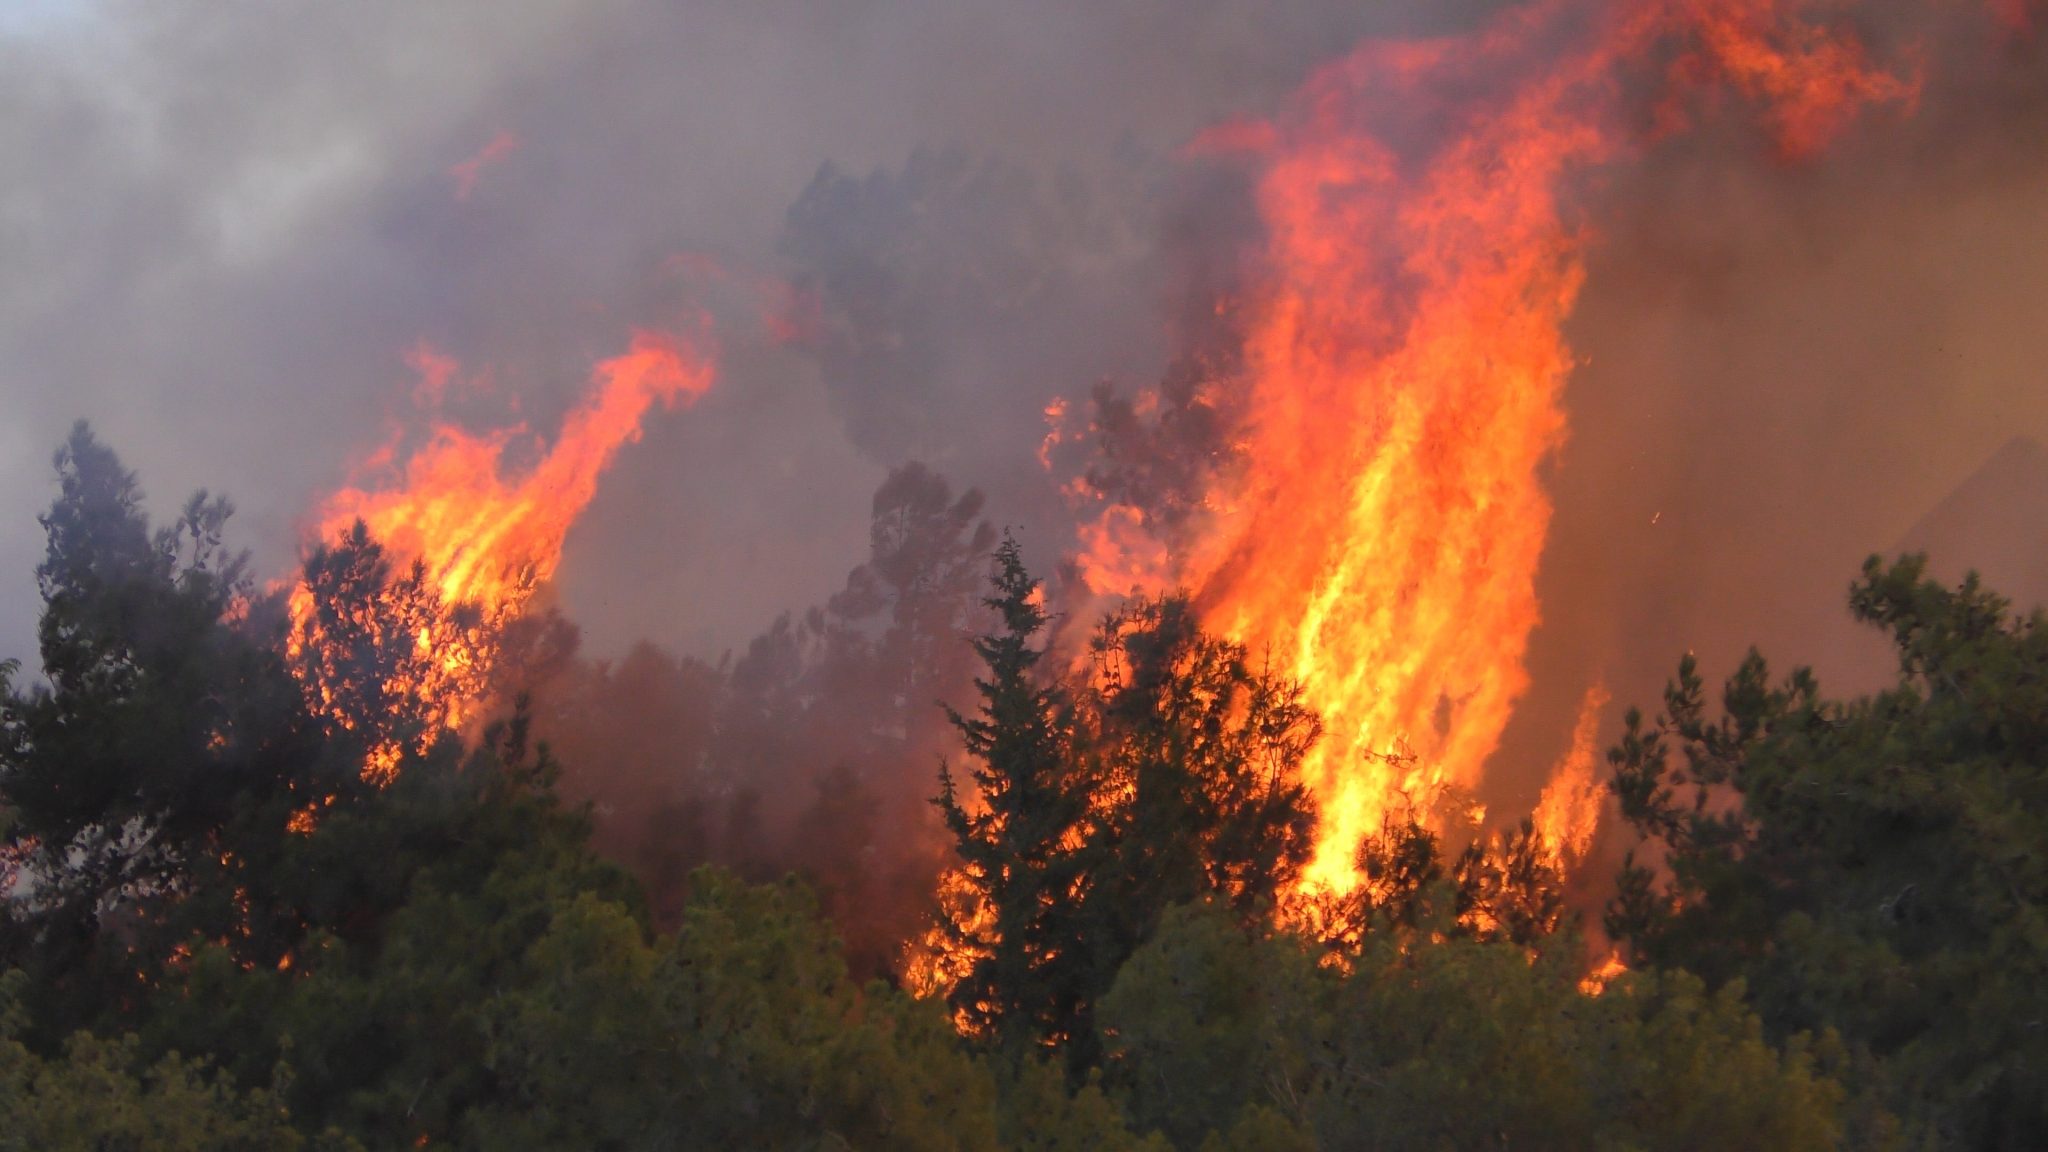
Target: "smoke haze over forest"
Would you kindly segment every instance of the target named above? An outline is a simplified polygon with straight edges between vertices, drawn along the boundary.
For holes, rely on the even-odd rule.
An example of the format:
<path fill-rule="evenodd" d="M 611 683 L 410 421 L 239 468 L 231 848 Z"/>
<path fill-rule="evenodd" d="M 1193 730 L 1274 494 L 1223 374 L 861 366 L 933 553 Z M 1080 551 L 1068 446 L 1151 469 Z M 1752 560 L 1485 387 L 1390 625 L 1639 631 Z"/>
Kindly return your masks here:
<path fill-rule="evenodd" d="M 708 660 L 740 652 L 782 612 L 823 604 L 867 556 L 869 496 L 891 468 L 913 460 L 986 495 L 989 521 L 1016 527 L 1034 565 L 1048 571 L 1073 542 L 1060 482 L 1037 463 L 1045 405 L 1109 380 L 1126 395 L 1156 383 L 1230 286 L 1249 221 L 1242 188 L 1187 149 L 1205 127 L 1270 110 L 1312 70 L 1364 38 L 1470 29 L 1491 6 L 1207 3 L 435 4 L 209 6 L 77 0 L 0 27 L 0 252 L 0 653 L 30 653 L 49 450 L 82 415 L 138 470 L 161 509 L 201 485 L 236 500 L 235 535 L 267 579 L 291 570 L 314 507 L 409 408 L 423 352 L 459 363 L 448 411 L 489 426 L 517 414 L 545 432 L 632 329 L 686 326 L 708 311 L 719 352 L 719 383 L 691 412 L 650 416 L 569 538 L 557 591 L 589 654 L 621 656 L 640 640 Z M 1539 578 L 1543 617 L 1529 652 L 1532 687 L 1500 752 L 1503 798 L 1525 807 L 1564 743 L 1582 690 L 1599 677 L 1620 701 L 1648 701 L 1679 651 L 1725 668 L 1749 642 L 1819 666 L 1836 689 L 1867 687 L 1884 657 L 1841 613 L 1842 592 L 1864 554 L 1894 547 L 2013 437 L 2048 441 L 2048 329 L 2037 318 L 2048 275 L 2039 43 L 1971 40 L 1882 9 L 1861 17 L 1879 45 L 1919 40 L 1929 81 L 1916 110 L 1876 109 L 1824 157 L 1787 165 L 1733 115 L 1579 187 L 1575 206 L 1596 239 L 1569 334 L 1581 363 L 1564 392 L 1569 434 L 1548 472 L 1557 513 Z M 1985 563 L 1960 543 L 1937 567 Z"/>

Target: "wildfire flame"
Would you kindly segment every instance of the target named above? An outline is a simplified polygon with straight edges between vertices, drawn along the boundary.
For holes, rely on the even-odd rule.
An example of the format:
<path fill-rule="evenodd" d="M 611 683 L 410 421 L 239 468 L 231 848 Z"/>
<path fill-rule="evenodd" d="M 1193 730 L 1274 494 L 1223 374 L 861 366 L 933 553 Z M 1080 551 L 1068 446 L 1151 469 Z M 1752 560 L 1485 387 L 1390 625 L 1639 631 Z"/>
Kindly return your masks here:
<path fill-rule="evenodd" d="M 1598 822 L 1604 790 L 1596 774 L 1598 726 L 1602 711 L 1611 698 L 1604 684 L 1596 682 L 1585 694 L 1573 732 L 1570 748 L 1552 773 L 1533 814 L 1533 823 L 1555 866 L 1561 871 L 1587 857 Z"/>
<path fill-rule="evenodd" d="M 555 574 L 568 530 L 596 492 L 598 480 L 622 445 L 639 439 L 642 419 L 652 406 L 692 402 L 710 388 L 714 372 L 708 358 L 664 335 L 636 333 L 627 352 L 595 365 L 587 395 L 567 416 L 555 441 L 530 468 L 512 475 L 505 464 L 506 449 L 530 436 L 523 424 L 479 435 L 442 421 L 386 487 L 345 487 L 325 499 L 315 516 L 317 539 L 332 542 L 361 523 L 401 571 L 414 566 L 430 596 L 386 614 L 410 632 L 417 657 L 411 673 L 382 686 L 386 696 L 423 710 L 428 735 L 465 726 L 480 705 L 498 649 L 499 628 L 522 612 L 534 592 Z M 332 720 L 347 728 L 363 722 L 342 706 L 339 688 L 350 673 L 310 589 L 302 579 L 289 595 L 293 661 Z M 395 770 L 403 749 L 386 740 L 373 748 L 364 776 L 382 782 Z M 437 359 L 436 371 L 446 375 L 453 367 Z"/>
<path fill-rule="evenodd" d="M 1611 952 L 1606 958 L 1580 981 L 1578 987 L 1581 992 L 1590 996 L 1600 996 L 1611 983 L 1630 971 L 1617 952 Z"/>
<path fill-rule="evenodd" d="M 1356 845 L 1400 799 L 1474 787 L 1525 687 L 1524 647 L 1540 616 L 1534 581 L 1552 510 L 1539 471 L 1565 435 L 1561 393 L 1574 361 L 1561 330 L 1581 285 L 1588 235 L 1567 210 L 1570 178 L 1623 156 L 1644 133 L 1682 127 L 1685 93 L 1711 82 L 1756 102 L 1785 156 L 1810 154 L 1865 104 L 1912 101 L 1916 83 L 1871 68 L 1855 38 L 1804 19 L 1797 0 L 1559 0 L 1511 12 L 1473 35 L 1418 42 L 1372 42 L 1316 74 L 1273 122 L 1224 127 L 1201 144 L 1248 155 L 1259 167 L 1257 206 L 1268 235 L 1264 280 L 1248 299 L 1244 349 L 1247 407 L 1234 468 L 1217 475 L 1204 501 L 1209 516 L 1191 541 L 1147 534 L 1143 509 L 1112 505 L 1083 530 L 1079 569 L 1098 592 L 1192 588 L 1210 626 L 1271 656 L 1323 715 L 1327 734 L 1305 770 L 1323 819 L 1307 883 L 1350 889 Z M 1673 95 L 1648 126 L 1629 123 L 1624 89 L 1661 79 Z"/>

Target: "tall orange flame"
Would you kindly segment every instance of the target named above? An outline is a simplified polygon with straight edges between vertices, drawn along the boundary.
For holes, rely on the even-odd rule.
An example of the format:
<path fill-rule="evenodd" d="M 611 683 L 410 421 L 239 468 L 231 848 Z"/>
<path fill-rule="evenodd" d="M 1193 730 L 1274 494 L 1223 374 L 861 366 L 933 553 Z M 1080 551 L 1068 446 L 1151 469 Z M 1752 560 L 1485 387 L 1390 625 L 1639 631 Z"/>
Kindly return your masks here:
<path fill-rule="evenodd" d="M 1273 123 L 1231 126 L 1204 143 L 1252 153 L 1261 166 L 1256 202 L 1269 236 L 1265 279 L 1250 299 L 1245 350 L 1248 414 L 1238 447 L 1242 466 L 1216 478 L 1201 531 L 1172 550 L 1142 530 L 1143 510 L 1113 506 L 1083 532 L 1081 570 L 1101 592 L 1191 587 L 1211 626 L 1270 654 L 1324 716 L 1327 735 L 1306 769 L 1324 819 L 1308 882 L 1349 889 L 1356 845 L 1399 798 L 1476 785 L 1525 686 L 1524 647 L 1540 616 L 1534 583 L 1552 509 L 1539 472 L 1565 434 L 1560 394 L 1574 362 L 1561 330 L 1582 282 L 1587 235 L 1568 213 L 1569 179 L 1621 156 L 1637 133 L 1625 119 L 1624 89 L 1662 75 L 1675 93 L 1712 81 L 1758 103 L 1783 154 L 1809 154 L 1865 103 L 1911 101 L 1915 83 L 1869 68 L 1856 40 L 1803 19 L 1796 0 L 1558 0 L 1509 13 L 1475 35 L 1412 43 L 1370 43 L 1316 74 Z M 1679 126 L 1684 104 L 1675 96 L 1657 111 L 1656 129 Z"/>
<path fill-rule="evenodd" d="M 693 402 L 714 380 L 710 361 L 696 351 L 660 334 L 636 333 L 627 352 L 596 365 L 588 394 L 568 415 L 556 440 L 530 469 L 511 475 L 505 464 L 506 449 L 529 434 L 523 424 L 480 435 L 440 422 L 389 487 L 345 487 L 326 498 L 315 516 L 317 538 L 330 542 L 360 521 L 400 568 L 418 563 L 439 616 L 408 623 L 425 672 L 388 689 L 420 698 L 430 730 L 459 729 L 472 718 L 497 650 L 497 628 L 520 613 L 536 589 L 555 573 L 568 530 L 596 492 L 598 480 L 622 445 L 639 439 L 642 419 L 652 405 Z M 303 668 L 316 665 L 321 638 L 312 594 L 302 581 L 290 595 L 294 656 Z M 389 776 L 401 750 L 382 745 L 373 751 L 366 776 Z M 481 626 L 464 626 L 456 614 L 466 608 L 481 618 Z M 445 377 L 453 367 L 437 359 L 434 369 Z"/>
<path fill-rule="evenodd" d="M 1596 773 L 1599 750 L 1597 744 L 1599 719 L 1610 697 L 1604 683 L 1596 682 L 1585 694 L 1567 753 L 1553 770 L 1531 819 L 1555 866 L 1562 872 L 1586 858 L 1597 826 L 1605 791 Z"/>

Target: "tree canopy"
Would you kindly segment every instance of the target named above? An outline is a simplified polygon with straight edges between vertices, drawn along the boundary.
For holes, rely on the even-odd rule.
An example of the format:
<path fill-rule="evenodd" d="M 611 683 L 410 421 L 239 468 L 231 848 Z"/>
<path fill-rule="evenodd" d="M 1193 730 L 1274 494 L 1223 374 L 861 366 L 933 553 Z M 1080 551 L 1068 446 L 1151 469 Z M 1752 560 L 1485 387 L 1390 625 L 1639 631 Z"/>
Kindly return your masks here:
<path fill-rule="evenodd" d="M 1635 970 L 1594 985 L 1552 859 L 1527 823 L 1456 842 L 1419 813 L 1393 820 L 1357 847 L 1364 884 L 1315 902 L 1299 890 L 1316 814 L 1299 772 L 1321 729 L 1297 687 L 1201 623 L 1185 598 L 1132 601 L 1079 628 L 1054 615 L 1017 542 L 986 531 L 978 500 L 915 468 L 884 484 L 871 558 L 817 617 L 774 629 L 741 661 L 693 664 L 650 652 L 575 672 L 562 622 L 537 619 L 508 668 L 575 678 L 550 706 L 499 691 L 495 721 L 458 735 L 399 691 L 418 670 L 408 620 L 463 618 L 359 530 L 314 549 L 301 574 L 314 609 L 296 629 L 226 547 L 227 502 L 196 496 L 167 528 L 151 527 L 135 477 L 82 425 L 57 455 L 37 678 L 13 666 L 0 697 L 0 1148 L 1074 1149 L 2026 1147 L 2039 1132 L 2041 740 L 2048 729 L 2043 628 L 1972 584 L 1943 590 L 1910 563 L 1867 571 L 1853 606 L 1898 641 L 1900 686 L 1869 700 L 1832 704 L 1803 673 L 1774 684 L 1756 659 L 1731 681 L 1722 716 L 1709 720 L 1697 671 L 1687 664 L 1655 723 L 1635 717 L 1614 756 L 1618 801 L 1645 839 L 1608 917 Z M 571 736 L 576 755 L 683 773 L 696 791 L 652 809 L 627 863 L 663 862 L 656 898 L 595 836 L 617 814 L 562 797 L 566 765 L 542 734 L 576 700 L 616 727 L 663 717 L 636 741 Z M 936 894 L 872 863 L 876 843 L 904 834 L 908 794 L 949 869 Z M 941 970 L 926 986 L 888 963 L 902 908 L 922 911 Z M 754 759 L 789 756 L 805 766 L 808 793 L 745 799 Z M 735 828 L 781 819 L 790 849 L 734 859 Z M 388 775 L 363 773 L 374 748 L 394 750 Z"/>
<path fill-rule="evenodd" d="M 1644 837 L 1644 851 L 1625 868 L 1607 923 L 1640 964 L 1688 967 L 1718 987 L 1739 980 L 1773 1034 L 1833 1029 L 1871 1064 L 1874 1096 L 1941 1147 L 2016 1149 L 2048 1144 L 2048 819 L 2048 616 L 2019 613 L 1971 576 L 1953 589 L 1927 578 L 1924 557 L 1871 558 L 1850 593 L 1855 618 L 1887 632 L 1897 657 L 1898 680 L 1882 692 L 1849 701 L 1828 700 L 1805 668 L 1775 680 L 1754 650 L 1726 682 L 1715 714 L 1693 658 L 1683 660 L 1654 721 L 1634 711 L 1611 758 L 1622 812 Z"/>

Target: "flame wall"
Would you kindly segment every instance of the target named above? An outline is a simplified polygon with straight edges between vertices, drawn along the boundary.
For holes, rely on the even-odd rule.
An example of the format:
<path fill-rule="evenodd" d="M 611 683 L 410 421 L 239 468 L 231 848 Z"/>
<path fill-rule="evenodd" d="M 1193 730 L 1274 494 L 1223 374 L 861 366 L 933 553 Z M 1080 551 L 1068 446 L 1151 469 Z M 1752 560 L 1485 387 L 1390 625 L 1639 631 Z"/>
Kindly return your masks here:
<path fill-rule="evenodd" d="M 1574 363 L 1562 331 L 1583 281 L 1586 228 L 1570 205 L 1571 182 L 1637 148 L 1646 132 L 1681 125 L 1696 85 L 1724 86 L 1755 101 L 1784 156 L 1809 156 L 1863 104 L 1912 101 L 1914 84 L 1869 67 L 1852 33 L 1810 21 L 1789 5 L 1710 0 L 1693 4 L 1541 4 L 1513 11 L 1470 38 L 1369 45 L 1320 72 L 1273 123 L 1231 127 L 1225 142 L 1254 151 L 1269 260 L 1250 302 L 1243 370 L 1248 391 L 1235 467 L 1218 479 L 1205 502 L 1209 513 L 1162 572 L 1157 541 L 1129 548 L 1132 508 L 1109 508 L 1088 572 L 1191 586 L 1211 624 L 1265 652 L 1324 716 L 1328 733 L 1307 767 L 1324 819 L 1309 881 L 1348 887 L 1357 843 L 1403 800 L 1431 811 L 1448 785 L 1454 797 L 1474 793 L 1528 682 L 1524 652 L 1541 615 L 1534 585 L 1553 508 L 1541 472 L 1564 432 L 1562 393 Z M 1646 76 L 1662 90 L 1654 122 L 1630 117 L 1624 92 L 1641 97 Z M 1581 846 L 1591 828 L 1552 829 Z"/>

